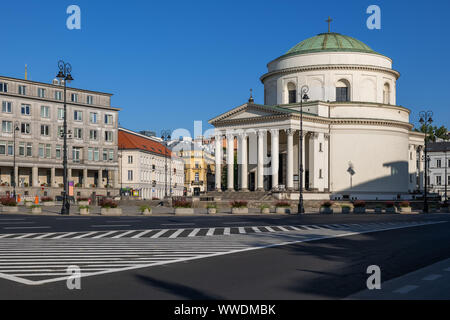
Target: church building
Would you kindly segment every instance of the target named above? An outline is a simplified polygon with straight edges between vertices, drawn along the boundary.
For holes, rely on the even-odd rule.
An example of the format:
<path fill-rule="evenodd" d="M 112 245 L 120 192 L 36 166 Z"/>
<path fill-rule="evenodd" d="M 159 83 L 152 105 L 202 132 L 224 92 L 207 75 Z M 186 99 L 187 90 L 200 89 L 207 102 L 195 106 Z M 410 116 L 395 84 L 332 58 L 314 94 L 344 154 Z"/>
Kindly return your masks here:
<path fill-rule="evenodd" d="M 304 198 L 314 200 L 344 200 L 348 199 L 371 200 L 410 199 L 423 188 L 423 156 L 424 135 L 413 131 L 413 126 L 410 122 L 411 110 L 396 104 L 396 85 L 401 73 L 393 69 L 393 61 L 388 57 L 373 50 L 367 45 L 354 38 L 329 31 L 303 41 L 267 65 L 268 71 L 260 79 L 264 87 L 264 104 L 256 104 L 251 96 L 248 102 L 218 116 L 209 121 L 215 127 L 216 151 L 216 190 L 234 192 L 270 191 L 279 198 L 295 200 L 299 198 L 300 180 L 305 191 Z M 238 143 L 237 162 L 239 170 L 235 171 L 234 143 L 236 138 Z M 227 185 L 222 186 L 222 171 L 226 167 Z M 238 176 L 238 185 L 234 184 L 236 172 Z M 227 148 L 221 147 L 225 139 Z M 302 161 L 304 170 L 299 170 Z"/>

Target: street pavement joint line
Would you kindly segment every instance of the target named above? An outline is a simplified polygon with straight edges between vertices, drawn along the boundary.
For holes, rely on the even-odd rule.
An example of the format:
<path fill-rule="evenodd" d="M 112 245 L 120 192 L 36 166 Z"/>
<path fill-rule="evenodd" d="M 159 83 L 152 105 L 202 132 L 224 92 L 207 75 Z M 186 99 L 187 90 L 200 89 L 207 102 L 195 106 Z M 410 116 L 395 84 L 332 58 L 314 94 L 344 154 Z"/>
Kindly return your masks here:
<path fill-rule="evenodd" d="M 398 226 L 394 227 L 388 227 L 380 229 L 357 231 L 335 235 L 323 236 L 292 241 L 274 244 L 263 245 L 254 247 L 249 247 L 241 249 L 238 249 L 226 252 L 220 252 L 211 254 L 194 256 L 147 264 L 143 264 L 117 269 L 112 269 L 94 273 L 82 274 L 82 277 L 88 277 L 97 275 L 110 274 L 115 272 L 119 272 L 140 269 L 150 267 L 158 266 L 190 261 L 227 255 L 231 254 L 247 252 L 295 244 L 320 240 L 345 237 L 362 234 L 386 231 L 392 230 L 410 228 L 407 226 Z M 32 281 L 18 277 L 13 276 L 0 273 L 0 278 L 2 278 L 21 283 L 31 285 L 39 285 L 68 280 L 70 276 L 36 281 Z M 440 221 L 442 222 L 427 223 L 423 225 L 430 225 L 434 224 L 447 223 L 446 221 Z M 409 287 L 414 287 L 412 290 L 416 289 L 414 285 Z M 410 290 L 411 289 L 406 289 L 402 291 Z"/>

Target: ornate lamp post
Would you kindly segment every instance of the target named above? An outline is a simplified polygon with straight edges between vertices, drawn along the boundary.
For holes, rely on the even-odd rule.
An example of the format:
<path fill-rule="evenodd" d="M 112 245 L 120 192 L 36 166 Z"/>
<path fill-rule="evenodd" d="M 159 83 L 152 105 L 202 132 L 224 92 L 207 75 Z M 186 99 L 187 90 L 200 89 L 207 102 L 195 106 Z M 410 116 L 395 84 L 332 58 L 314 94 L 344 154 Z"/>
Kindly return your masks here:
<path fill-rule="evenodd" d="M 167 174 L 168 170 L 167 157 L 167 153 L 166 155 L 168 145 L 168 141 L 172 140 L 171 139 L 171 131 L 169 130 L 162 130 L 162 133 L 161 138 L 164 142 L 165 148 L 166 148 L 164 153 L 165 161 L 165 198 L 169 197 L 168 196 L 167 189 Z"/>
<path fill-rule="evenodd" d="M 446 205 L 448 205 L 448 182 L 449 184 L 448 177 L 448 173 L 449 161 L 447 157 L 447 150 L 444 151 L 445 155 L 445 181 L 444 200 L 445 198 L 444 203 Z M 449 132 L 446 136 L 445 141 L 449 141 L 450 139 L 450 134 Z"/>
<path fill-rule="evenodd" d="M 16 178 L 16 132 L 18 132 L 20 130 L 18 121 L 17 120 L 14 124 L 14 132 L 13 134 L 14 138 L 13 149 L 14 147 L 13 154 L 13 177 L 12 181 L 13 191 L 13 195 L 14 199 L 18 199 L 16 197 L 16 187 L 17 183 Z"/>
<path fill-rule="evenodd" d="M 425 173 L 424 194 L 424 213 L 428 213 L 429 211 L 428 200 L 428 171 L 429 165 L 428 150 L 427 145 L 428 147 L 428 126 L 432 124 L 433 122 L 433 112 L 431 111 L 423 111 L 421 112 L 420 113 L 420 119 L 419 121 L 421 124 L 426 126 L 425 148 L 424 152 L 425 152 L 424 158 L 425 164 Z"/>
<path fill-rule="evenodd" d="M 303 165 L 304 167 L 303 160 L 303 99 L 306 103 L 309 99 L 307 94 L 309 91 L 309 87 L 305 85 L 301 88 L 300 95 L 300 124 L 299 147 L 300 151 L 299 162 L 299 196 L 298 213 L 301 214 L 305 213 L 303 201 L 303 174 L 304 170 Z"/>
<path fill-rule="evenodd" d="M 58 64 L 59 72 L 56 77 L 64 82 L 64 113 L 63 136 L 64 140 L 63 149 L 63 182 L 64 186 L 63 195 L 63 205 L 61 211 L 61 215 L 68 215 L 70 212 L 70 204 L 68 200 L 68 170 L 67 144 L 67 113 L 66 94 L 66 90 L 67 82 L 74 80 L 71 75 L 72 67 L 69 63 L 65 63 L 64 61 L 59 61 Z"/>

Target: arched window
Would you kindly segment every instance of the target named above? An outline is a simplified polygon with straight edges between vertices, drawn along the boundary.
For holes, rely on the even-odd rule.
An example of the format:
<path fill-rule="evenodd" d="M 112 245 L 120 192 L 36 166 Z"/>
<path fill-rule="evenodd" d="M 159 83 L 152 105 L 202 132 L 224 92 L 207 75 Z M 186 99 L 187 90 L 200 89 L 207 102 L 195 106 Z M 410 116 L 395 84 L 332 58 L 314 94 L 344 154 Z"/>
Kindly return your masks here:
<path fill-rule="evenodd" d="M 384 86 L 383 91 L 383 103 L 386 104 L 390 104 L 390 86 L 387 82 Z"/>
<path fill-rule="evenodd" d="M 341 80 L 337 82 L 336 87 L 336 101 L 339 102 L 346 102 L 350 101 L 350 84 L 345 80 Z"/>
<path fill-rule="evenodd" d="M 289 83 L 287 87 L 288 91 L 288 102 L 289 104 L 296 103 L 297 101 L 297 94 L 296 85 L 293 83 Z"/>

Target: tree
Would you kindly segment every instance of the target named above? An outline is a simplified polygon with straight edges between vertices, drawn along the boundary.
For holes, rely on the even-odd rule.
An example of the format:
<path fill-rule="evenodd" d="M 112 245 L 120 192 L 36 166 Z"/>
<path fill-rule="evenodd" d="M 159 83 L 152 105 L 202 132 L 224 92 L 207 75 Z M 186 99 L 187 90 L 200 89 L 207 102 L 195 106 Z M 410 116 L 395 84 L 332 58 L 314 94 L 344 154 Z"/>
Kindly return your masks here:
<path fill-rule="evenodd" d="M 449 139 L 448 133 L 448 129 L 444 126 L 438 127 L 427 124 L 423 124 L 418 130 L 416 127 L 415 131 L 418 132 L 425 133 L 427 142 L 436 142 L 437 138 L 447 140 Z"/>

